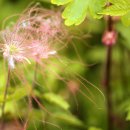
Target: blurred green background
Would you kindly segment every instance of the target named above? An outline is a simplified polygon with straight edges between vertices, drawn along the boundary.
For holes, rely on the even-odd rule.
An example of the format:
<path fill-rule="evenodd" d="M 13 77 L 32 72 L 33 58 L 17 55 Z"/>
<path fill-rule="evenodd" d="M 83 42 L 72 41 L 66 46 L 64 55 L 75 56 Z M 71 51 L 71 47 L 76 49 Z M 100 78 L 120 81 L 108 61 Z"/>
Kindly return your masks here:
<path fill-rule="evenodd" d="M 5 119 L 7 130 L 20 130 L 24 126 L 24 122 L 29 119 L 27 126 L 27 130 L 56 130 L 60 129 L 65 130 L 107 130 L 107 114 L 106 101 L 103 96 L 98 89 L 99 89 L 104 93 L 102 82 L 104 73 L 104 69 L 106 58 L 106 50 L 105 46 L 101 42 L 101 38 L 103 33 L 105 29 L 106 24 L 104 19 L 98 20 L 94 20 L 89 17 L 80 26 L 66 27 L 71 34 L 75 37 L 68 43 L 67 47 L 63 49 L 58 52 L 59 58 L 51 58 L 47 61 L 44 59 L 45 67 L 39 66 L 38 71 L 37 78 L 37 82 L 38 82 L 34 91 L 35 95 L 40 103 L 45 109 L 40 107 L 34 99 L 33 104 L 33 109 L 30 113 L 27 96 L 31 85 L 34 72 L 35 62 L 30 65 L 17 65 L 17 68 L 12 72 L 11 76 L 11 80 L 6 108 L 6 112 Z M 112 89 L 112 96 L 113 112 L 115 128 L 114 130 L 130 130 L 130 82 L 129 78 L 130 72 L 130 35 L 130 28 L 123 26 L 120 21 L 116 23 L 115 27 L 118 32 L 118 42 L 113 48 L 111 83 Z M 25 0 L 0 0 L 0 27 L 2 31 L 3 22 L 6 18 L 22 12 L 33 2 L 39 2 L 39 1 Z M 6 80 L 6 66 L 1 53 L 0 60 L 0 101 L 2 101 L 4 88 Z M 56 8 L 60 8 L 55 6 L 51 4 L 49 0 L 40 1 L 43 7 L 51 9 Z M 6 22 L 7 27 L 10 23 L 14 23 L 17 18 L 13 17 Z M 82 78 L 84 77 L 87 81 Z M 96 88 L 93 86 L 94 84 Z M 86 82 L 89 81 L 90 83 Z"/>

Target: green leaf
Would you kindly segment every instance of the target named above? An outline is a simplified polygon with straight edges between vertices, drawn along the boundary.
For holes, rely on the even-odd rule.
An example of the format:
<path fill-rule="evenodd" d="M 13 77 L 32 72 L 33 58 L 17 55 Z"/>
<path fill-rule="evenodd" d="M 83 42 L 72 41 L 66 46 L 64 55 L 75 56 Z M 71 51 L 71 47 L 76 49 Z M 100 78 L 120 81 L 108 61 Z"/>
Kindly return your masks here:
<path fill-rule="evenodd" d="M 129 12 L 121 18 L 122 22 L 125 26 L 130 26 L 130 12 Z"/>
<path fill-rule="evenodd" d="M 51 103 L 53 103 L 66 110 L 69 108 L 69 104 L 60 96 L 53 93 L 47 93 L 43 95 L 44 96 L 42 97 Z"/>
<path fill-rule="evenodd" d="M 112 3 L 112 5 L 108 7 L 98 14 L 102 14 L 114 16 L 122 16 L 129 12 L 130 10 L 130 1 L 126 0 L 109 0 L 110 3 Z"/>
<path fill-rule="evenodd" d="M 6 104 L 4 112 L 6 113 L 10 113 L 15 115 L 16 117 L 16 110 L 17 106 L 16 103 L 12 102 L 6 102 Z M 0 118 L 2 114 L 2 110 L 0 108 Z M 14 108 L 14 106 L 15 106 L 15 107 Z"/>
<path fill-rule="evenodd" d="M 89 8 L 90 12 L 90 14 L 94 17 L 92 18 L 97 18 L 98 19 L 102 17 L 102 15 L 97 13 L 98 12 L 100 12 L 102 10 L 106 3 L 106 0 L 90 0 Z"/>
<path fill-rule="evenodd" d="M 129 120 L 130 122 L 130 110 L 127 114 L 126 120 Z"/>
<path fill-rule="evenodd" d="M 26 88 L 26 87 L 22 87 L 17 89 L 16 90 L 12 95 L 8 96 L 8 98 L 6 99 L 11 100 L 19 100 L 28 95 L 29 93 L 29 89 Z"/>
<path fill-rule="evenodd" d="M 130 104 L 128 104 L 126 108 L 127 115 L 126 120 L 129 121 L 130 121 Z"/>
<path fill-rule="evenodd" d="M 81 120 L 78 119 L 78 118 L 71 114 L 59 113 L 54 114 L 55 117 L 61 120 L 63 120 L 63 121 L 72 125 L 79 126 L 84 126 Z"/>
<path fill-rule="evenodd" d="M 65 24 L 69 26 L 72 25 L 78 25 L 82 23 L 86 17 L 86 16 L 88 13 L 88 12 L 95 18 L 102 18 L 100 17 L 102 16 L 97 13 L 100 12 L 105 4 L 106 2 L 106 0 L 99 0 L 101 1 L 97 0 L 69 0 L 71 1 L 67 0 L 63 1 L 64 0 L 52 0 L 53 5 L 54 4 L 61 5 L 66 5 L 64 4 L 68 3 L 66 6 L 66 7 L 62 15 L 65 20 Z"/>
<path fill-rule="evenodd" d="M 130 35 L 129 37 L 130 31 L 130 27 L 126 27 L 124 26 L 120 23 L 119 22 L 116 26 L 117 31 L 120 33 L 123 39 L 122 44 L 128 49 L 130 49 Z"/>
<path fill-rule="evenodd" d="M 9 94 L 8 93 L 7 97 L 6 101 L 10 101 L 19 100 L 28 95 L 29 91 L 26 87 L 20 87 L 22 88 L 18 88 L 13 92 L 15 93 Z M 3 94 L 1 94 L 0 97 L 0 102 L 3 102 Z"/>
<path fill-rule="evenodd" d="M 62 5 L 66 4 L 72 1 L 73 0 L 51 0 L 51 1 L 53 4 Z"/>
<path fill-rule="evenodd" d="M 62 15 L 65 20 L 65 24 L 69 26 L 70 25 L 74 25 L 72 24 L 78 25 L 82 22 L 83 22 L 87 14 L 88 4 L 89 6 L 89 0 L 79 0 L 81 1 L 77 0 L 75 0 L 69 4 L 68 5 L 65 9 L 63 13 L 63 15 Z"/>
<path fill-rule="evenodd" d="M 125 4 L 129 2 L 130 2 L 129 0 L 109 0 L 107 1 L 113 4 L 115 4 L 120 3 Z"/>
<path fill-rule="evenodd" d="M 87 130 L 102 130 L 102 129 L 94 127 L 91 127 Z"/>

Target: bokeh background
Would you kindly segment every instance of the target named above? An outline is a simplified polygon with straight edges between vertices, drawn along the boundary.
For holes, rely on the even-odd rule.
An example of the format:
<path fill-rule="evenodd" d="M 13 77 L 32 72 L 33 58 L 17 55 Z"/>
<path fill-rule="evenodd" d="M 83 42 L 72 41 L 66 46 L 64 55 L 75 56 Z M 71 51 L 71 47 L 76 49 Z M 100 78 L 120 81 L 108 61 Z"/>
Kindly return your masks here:
<path fill-rule="evenodd" d="M 60 129 L 65 130 L 107 130 L 107 115 L 106 98 L 104 101 L 105 92 L 102 84 L 104 76 L 104 68 L 106 60 L 106 48 L 101 42 L 102 35 L 106 27 L 105 19 L 98 20 L 94 20 L 88 16 L 86 20 L 79 26 L 69 27 L 65 27 L 73 38 L 68 38 L 67 46 L 62 49 L 58 51 L 58 58 L 53 57 L 47 60 L 43 60 L 46 66 L 39 66 L 38 69 L 37 80 L 37 84 L 34 91 L 36 97 L 40 105 L 34 100 L 33 103 L 33 109 L 30 113 L 29 109 L 28 96 L 34 73 L 35 62 L 30 65 L 23 64 L 21 65 L 17 65 L 16 69 L 11 73 L 11 79 L 7 103 L 6 104 L 6 113 L 4 118 L 6 126 L 6 130 L 23 130 L 24 123 L 28 118 L 27 130 L 56 130 Z M 130 79 L 130 59 L 130 28 L 123 26 L 121 22 L 117 21 L 115 24 L 115 27 L 118 32 L 118 40 L 116 44 L 113 48 L 112 61 L 112 66 L 111 81 L 112 93 L 111 93 L 113 108 L 113 112 L 114 130 L 130 130 Z M 13 16 L 6 21 L 5 26 L 9 25 L 14 24 L 17 19 L 14 15 L 22 13 L 28 6 L 32 3 L 40 2 L 43 8 L 56 9 L 62 10 L 63 8 L 52 5 L 49 0 L 36 1 L 28 0 L 0 0 L 0 30 L 4 29 L 3 24 L 4 20 L 8 17 Z M 3 94 L 5 86 L 6 80 L 7 71 L 6 66 L 6 62 L 4 61 L 1 52 L 0 57 L 0 100 L 2 103 Z M 66 41 L 64 41 L 66 45 Z"/>

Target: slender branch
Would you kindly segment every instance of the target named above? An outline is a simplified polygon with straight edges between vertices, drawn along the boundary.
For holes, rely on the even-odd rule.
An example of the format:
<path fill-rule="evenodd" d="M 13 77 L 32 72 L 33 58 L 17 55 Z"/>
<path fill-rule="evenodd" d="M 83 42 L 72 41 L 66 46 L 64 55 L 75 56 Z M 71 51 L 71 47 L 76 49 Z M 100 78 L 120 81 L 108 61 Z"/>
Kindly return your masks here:
<path fill-rule="evenodd" d="M 2 122 L 1 129 L 4 130 L 4 120 L 3 122 L 4 118 L 4 114 L 6 102 L 7 95 L 10 81 L 10 68 L 8 66 L 8 71 L 6 84 L 4 94 L 2 108 L 1 106 L 2 116 L 1 114 Z"/>

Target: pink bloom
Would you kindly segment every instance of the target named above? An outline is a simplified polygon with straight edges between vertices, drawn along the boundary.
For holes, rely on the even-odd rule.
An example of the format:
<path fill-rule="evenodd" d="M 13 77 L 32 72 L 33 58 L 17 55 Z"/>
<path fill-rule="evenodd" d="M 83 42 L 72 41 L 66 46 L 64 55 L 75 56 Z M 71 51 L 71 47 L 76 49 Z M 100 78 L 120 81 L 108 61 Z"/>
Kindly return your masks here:
<path fill-rule="evenodd" d="M 116 43 L 117 39 L 117 33 L 114 31 L 106 31 L 103 35 L 102 42 L 106 45 L 112 45 Z"/>

